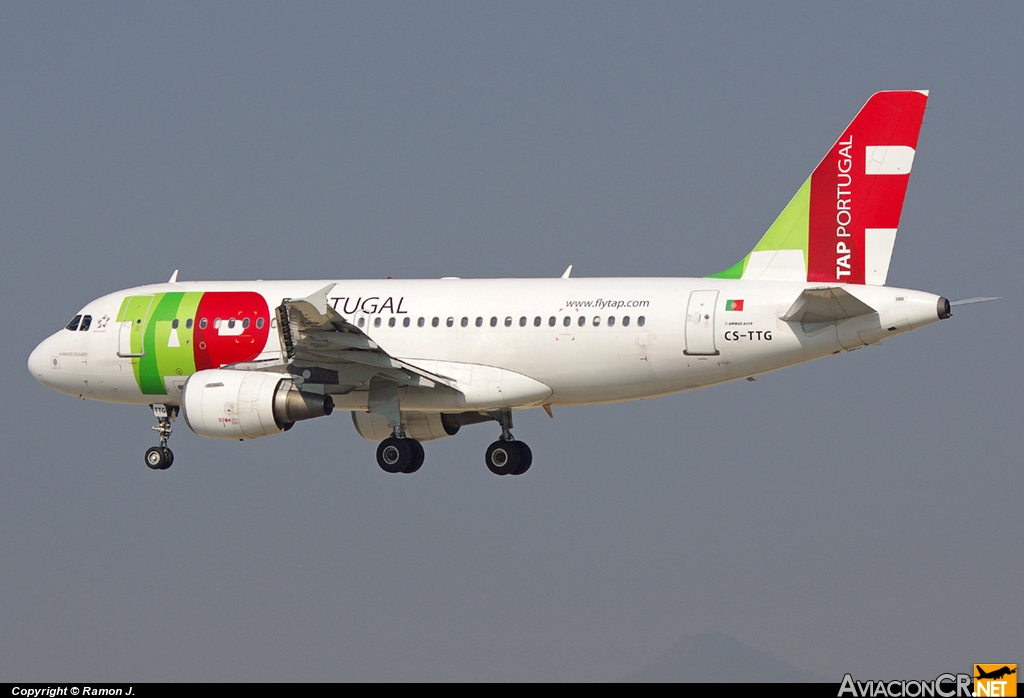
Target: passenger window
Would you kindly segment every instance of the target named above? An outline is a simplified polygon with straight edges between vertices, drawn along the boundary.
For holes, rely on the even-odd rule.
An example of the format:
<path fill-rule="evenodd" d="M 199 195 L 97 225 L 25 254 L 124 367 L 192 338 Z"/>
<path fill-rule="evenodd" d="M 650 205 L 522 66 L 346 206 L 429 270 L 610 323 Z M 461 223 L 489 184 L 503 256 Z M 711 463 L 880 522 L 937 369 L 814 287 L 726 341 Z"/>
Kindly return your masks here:
<path fill-rule="evenodd" d="M 492 327 L 496 327 L 498 323 L 498 318 L 493 316 L 492 316 L 490 320 L 490 326 Z"/>
<path fill-rule="evenodd" d="M 567 315 L 568 316 L 565 316 L 563 320 L 563 324 L 565 327 L 569 327 L 571 323 L 571 317 Z"/>
<path fill-rule="evenodd" d="M 625 328 L 625 326 L 629 326 L 630 322 L 630 317 L 628 316 L 624 316 L 622 320 L 622 324 Z"/>
<path fill-rule="evenodd" d="M 540 316 L 536 316 L 533 323 L 535 327 L 539 327 L 540 326 L 542 322 L 542 318 Z"/>
<path fill-rule="evenodd" d="M 637 319 L 637 325 L 642 328 L 645 324 L 645 316 L 639 316 Z"/>
<path fill-rule="evenodd" d="M 186 329 L 190 331 L 193 327 L 193 319 L 189 317 L 186 321 Z M 258 318 L 257 323 L 257 328 L 262 328 L 263 324 L 263 320 Z"/>
<path fill-rule="evenodd" d="M 611 327 L 615 325 L 615 317 L 613 316 L 609 316 L 607 322 L 608 326 Z"/>
<path fill-rule="evenodd" d="M 396 318 L 394 317 L 390 317 L 388 322 L 388 326 L 391 327 L 395 327 L 396 323 Z"/>
<path fill-rule="evenodd" d="M 81 315 L 77 315 L 67 324 L 66 329 L 73 331 L 77 330 L 82 317 Z"/>
<path fill-rule="evenodd" d="M 242 325 L 243 329 L 248 329 L 250 325 L 250 319 L 248 318 L 244 318 L 242 322 Z"/>
<path fill-rule="evenodd" d="M 519 326 L 524 328 L 527 324 L 527 319 L 525 316 L 521 316 L 519 320 Z"/>
<path fill-rule="evenodd" d="M 92 319 L 91 315 L 84 315 L 78 331 L 86 331 L 90 328 Z"/>
<path fill-rule="evenodd" d="M 482 327 L 483 325 L 483 318 L 481 317 L 477 317 L 475 321 L 475 326 L 478 327 Z"/>
<path fill-rule="evenodd" d="M 438 327 L 439 323 L 439 318 L 435 316 L 432 320 L 431 325 L 433 327 Z"/>
<path fill-rule="evenodd" d="M 552 315 L 549 319 L 548 324 L 550 327 L 554 327 L 556 324 L 556 317 Z"/>
<path fill-rule="evenodd" d="M 452 317 L 448 317 L 446 321 L 446 326 L 450 328 L 454 326 L 454 318 Z"/>
<path fill-rule="evenodd" d="M 214 329 L 219 329 L 221 325 L 221 319 L 219 318 L 215 318 L 213 325 Z"/>
<path fill-rule="evenodd" d="M 365 318 L 366 317 L 363 316 L 359 317 L 357 322 L 357 326 L 361 328 L 365 326 Z"/>
<path fill-rule="evenodd" d="M 173 319 L 171 324 L 172 328 L 172 329 L 176 330 L 179 325 L 179 321 L 176 317 L 175 319 Z"/>
<path fill-rule="evenodd" d="M 200 321 L 199 325 L 200 329 L 204 330 L 207 328 L 208 322 L 206 318 L 202 318 Z"/>
<path fill-rule="evenodd" d="M 381 325 L 382 320 L 379 316 L 374 319 L 374 327 L 380 327 Z"/>
<path fill-rule="evenodd" d="M 586 320 L 584 316 L 580 316 L 578 320 L 578 326 L 582 327 L 586 325 Z"/>
<path fill-rule="evenodd" d="M 410 325 L 411 319 L 408 317 L 404 318 L 403 319 L 403 327 L 409 327 Z"/>
<path fill-rule="evenodd" d="M 417 327 L 421 327 L 420 328 L 424 327 L 425 323 L 425 318 L 423 317 L 419 317 L 417 321 Z"/>
<path fill-rule="evenodd" d="M 228 327 L 229 329 L 233 329 L 235 327 L 236 323 L 235 319 L 233 318 L 232 318 L 228 320 Z"/>
<path fill-rule="evenodd" d="M 601 320 L 599 316 L 594 316 L 593 320 L 593 324 L 595 327 L 600 326 L 601 322 Z"/>
<path fill-rule="evenodd" d="M 261 330 L 264 326 L 264 319 L 259 317 L 256 321 L 256 328 Z M 186 328 L 189 329 L 191 328 L 191 320 L 187 321 Z"/>
<path fill-rule="evenodd" d="M 513 318 L 511 317 L 506 317 L 504 323 L 505 327 L 511 327 L 513 322 Z"/>
<path fill-rule="evenodd" d="M 468 317 L 462 317 L 461 321 L 460 323 L 461 327 L 468 327 L 469 321 Z"/>

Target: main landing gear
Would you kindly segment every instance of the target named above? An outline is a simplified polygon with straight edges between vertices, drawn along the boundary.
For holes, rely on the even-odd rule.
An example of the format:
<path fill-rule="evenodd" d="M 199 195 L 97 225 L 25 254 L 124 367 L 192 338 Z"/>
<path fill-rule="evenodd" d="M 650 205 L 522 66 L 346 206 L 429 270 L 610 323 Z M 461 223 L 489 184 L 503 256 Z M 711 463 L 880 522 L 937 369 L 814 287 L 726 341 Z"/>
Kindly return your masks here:
<path fill-rule="evenodd" d="M 502 428 L 501 438 L 489 445 L 485 454 L 485 462 L 489 470 L 496 475 L 519 475 L 525 473 L 532 464 L 532 451 L 526 443 L 515 440 L 511 433 L 512 420 L 510 411 L 503 411 L 494 414 L 495 419 L 499 422 Z"/>
<path fill-rule="evenodd" d="M 176 406 L 157 405 L 155 404 L 150 407 L 158 421 L 158 425 L 151 427 L 159 433 L 160 446 L 151 447 L 145 453 L 145 463 L 151 470 L 167 470 L 173 463 L 174 457 L 172 451 L 166 446 L 172 431 L 171 425 L 177 416 L 180 408 Z"/>
<path fill-rule="evenodd" d="M 528 445 L 523 442 L 515 440 L 511 432 L 512 426 L 511 410 L 483 413 L 466 413 L 448 432 L 451 436 L 460 426 L 490 420 L 498 421 L 501 426 L 501 436 L 486 449 L 485 462 L 489 470 L 496 475 L 519 475 L 528 471 L 532 464 L 533 458 L 532 452 Z M 419 441 L 406 435 L 404 428 L 393 428 L 392 435 L 379 443 L 376 453 L 377 462 L 381 469 L 389 473 L 413 473 L 419 470 L 424 461 L 424 449 Z M 399 422 L 397 417 L 393 423 Z"/>
<path fill-rule="evenodd" d="M 423 463 L 425 455 L 423 447 L 420 442 L 415 439 L 405 437 L 404 434 L 397 433 L 378 444 L 376 455 L 378 464 L 385 472 L 410 474 L 419 470 Z"/>

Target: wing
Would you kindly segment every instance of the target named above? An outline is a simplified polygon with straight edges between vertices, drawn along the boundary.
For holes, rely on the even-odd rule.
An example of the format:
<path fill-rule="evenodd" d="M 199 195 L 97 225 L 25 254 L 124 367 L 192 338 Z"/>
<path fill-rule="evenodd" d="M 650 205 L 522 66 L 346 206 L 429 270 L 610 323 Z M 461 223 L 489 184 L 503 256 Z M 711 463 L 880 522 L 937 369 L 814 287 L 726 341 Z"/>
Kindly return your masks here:
<path fill-rule="evenodd" d="M 399 386 L 414 386 L 428 388 L 443 386 L 456 389 L 454 381 L 413 366 L 391 356 L 360 329 L 336 312 L 327 302 L 327 297 L 336 284 L 331 284 L 302 299 L 287 299 L 275 310 L 282 351 L 282 363 L 302 386 L 304 390 L 322 390 L 326 393 L 343 394 L 366 384 L 372 379 L 379 378 Z"/>

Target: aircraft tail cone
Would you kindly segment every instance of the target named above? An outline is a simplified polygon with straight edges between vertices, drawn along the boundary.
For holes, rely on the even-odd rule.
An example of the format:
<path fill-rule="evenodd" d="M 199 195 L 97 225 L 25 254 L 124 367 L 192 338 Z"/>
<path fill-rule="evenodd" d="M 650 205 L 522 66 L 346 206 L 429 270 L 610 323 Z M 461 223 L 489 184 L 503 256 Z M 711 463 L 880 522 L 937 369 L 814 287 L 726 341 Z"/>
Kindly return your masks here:
<path fill-rule="evenodd" d="M 939 319 L 946 319 L 951 317 L 951 305 L 948 299 L 940 296 L 937 302 L 937 313 Z"/>

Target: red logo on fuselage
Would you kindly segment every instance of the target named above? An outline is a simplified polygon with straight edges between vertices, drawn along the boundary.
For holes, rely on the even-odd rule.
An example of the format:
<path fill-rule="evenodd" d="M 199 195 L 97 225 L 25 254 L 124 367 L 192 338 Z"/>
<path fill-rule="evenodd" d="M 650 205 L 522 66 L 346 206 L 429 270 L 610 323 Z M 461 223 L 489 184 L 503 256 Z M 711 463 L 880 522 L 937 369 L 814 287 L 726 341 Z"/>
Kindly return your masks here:
<path fill-rule="evenodd" d="M 205 292 L 197 308 L 195 323 L 194 352 L 196 370 L 218 368 L 224 365 L 252 360 L 261 353 L 267 344 L 271 321 L 268 305 L 260 294 L 253 292 Z"/>

